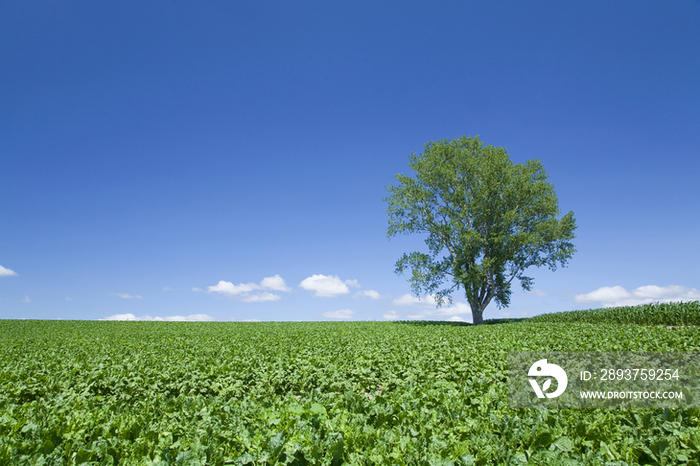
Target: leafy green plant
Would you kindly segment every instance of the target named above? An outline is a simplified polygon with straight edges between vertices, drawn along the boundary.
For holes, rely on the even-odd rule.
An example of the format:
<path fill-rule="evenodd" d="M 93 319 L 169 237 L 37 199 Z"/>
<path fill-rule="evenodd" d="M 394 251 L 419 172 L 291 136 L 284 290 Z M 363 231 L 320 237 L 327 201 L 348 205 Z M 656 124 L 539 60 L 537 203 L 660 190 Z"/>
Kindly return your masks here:
<path fill-rule="evenodd" d="M 675 411 L 553 410 L 510 409 L 507 402 L 507 353 L 513 350 L 593 350 L 700 351 L 700 331 L 696 328 L 645 327 L 602 323 L 542 323 L 525 321 L 484 326 L 412 325 L 388 322 L 227 323 L 16 321 L 0 321 L 0 464 L 199 465 L 239 465 L 310 464 L 314 465 L 427 464 L 478 465 L 505 464 L 697 464 L 700 453 L 700 412 L 696 409 Z"/>

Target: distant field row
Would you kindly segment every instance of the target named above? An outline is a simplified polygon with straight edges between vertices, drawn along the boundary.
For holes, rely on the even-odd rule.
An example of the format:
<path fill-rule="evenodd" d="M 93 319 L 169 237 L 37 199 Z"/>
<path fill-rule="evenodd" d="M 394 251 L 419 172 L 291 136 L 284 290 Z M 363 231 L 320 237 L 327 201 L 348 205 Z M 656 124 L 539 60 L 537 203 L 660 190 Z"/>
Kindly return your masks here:
<path fill-rule="evenodd" d="M 227 323 L 40 321 L 0 321 L 0 464 L 330 464 L 524 464 L 700 464 L 700 410 L 580 410 L 509 409 L 506 379 L 508 350 L 603 351 L 607 350 L 700 351 L 700 329 L 692 327 L 673 328 L 606 323 L 546 322 L 527 321 L 478 326 L 437 325 L 390 322 Z"/>
<path fill-rule="evenodd" d="M 684 303 L 658 303 L 645 305 L 578 311 L 574 311 L 546 314 L 527 319 L 533 322 L 558 322 L 562 323 L 570 322 L 606 323 L 649 325 L 688 326 L 700 326 L 700 301 Z"/>

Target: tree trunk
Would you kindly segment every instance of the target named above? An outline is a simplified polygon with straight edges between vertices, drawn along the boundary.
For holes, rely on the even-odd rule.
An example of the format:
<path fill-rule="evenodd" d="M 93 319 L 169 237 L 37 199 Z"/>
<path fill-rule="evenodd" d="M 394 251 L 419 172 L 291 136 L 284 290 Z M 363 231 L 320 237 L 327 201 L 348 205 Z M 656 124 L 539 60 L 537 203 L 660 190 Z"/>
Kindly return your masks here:
<path fill-rule="evenodd" d="M 478 325 L 483 323 L 483 308 L 481 308 L 477 306 L 472 306 L 473 324 Z"/>

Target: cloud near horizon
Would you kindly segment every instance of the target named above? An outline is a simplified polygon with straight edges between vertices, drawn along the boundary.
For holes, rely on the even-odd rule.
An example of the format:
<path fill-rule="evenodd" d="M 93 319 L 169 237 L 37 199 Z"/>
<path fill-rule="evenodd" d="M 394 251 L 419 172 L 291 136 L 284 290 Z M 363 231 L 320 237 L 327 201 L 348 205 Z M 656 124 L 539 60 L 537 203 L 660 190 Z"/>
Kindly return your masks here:
<path fill-rule="evenodd" d="M 360 286 L 356 279 L 343 281 L 337 276 L 327 276 L 320 274 L 315 274 L 303 280 L 299 286 L 306 290 L 315 291 L 314 296 L 323 297 L 335 297 L 350 293 L 348 286 L 356 287 L 359 288 Z"/>
<path fill-rule="evenodd" d="M 397 320 L 401 317 L 393 310 L 392 310 L 382 315 L 382 317 L 387 320 Z"/>
<path fill-rule="evenodd" d="M 392 304 L 396 306 L 428 307 L 429 306 L 435 307 L 437 303 L 433 295 L 428 295 L 424 298 L 419 298 L 410 294 L 405 294 L 400 297 L 393 300 Z"/>
<path fill-rule="evenodd" d="M 255 294 L 242 296 L 242 301 L 247 302 L 256 302 L 275 301 L 281 299 L 282 296 L 267 292 L 262 292 Z"/>
<path fill-rule="evenodd" d="M 367 290 L 359 292 L 358 292 L 353 296 L 358 297 L 368 297 L 374 299 L 381 299 L 382 297 L 377 291 L 373 290 Z"/>
<path fill-rule="evenodd" d="M 18 274 L 14 271 L 10 269 L 4 267 L 0 265 L 0 276 L 17 276 Z"/>
<path fill-rule="evenodd" d="M 355 313 L 352 310 L 348 309 L 341 309 L 343 310 L 331 311 L 325 312 L 323 315 L 324 317 L 336 319 L 351 319 Z"/>
<path fill-rule="evenodd" d="M 131 313 L 125 314 L 117 314 L 98 320 L 109 321 L 172 321 L 185 322 L 208 321 L 214 321 L 214 318 L 205 314 L 196 314 L 185 316 L 181 316 L 151 317 L 150 315 L 146 315 L 138 317 Z"/>
<path fill-rule="evenodd" d="M 662 287 L 654 285 L 648 285 L 639 287 L 633 290 L 627 290 L 621 286 L 603 287 L 589 293 L 576 295 L 574 299 L 576 302 L 583 303 L 596 302 L 600 303 L 605 307 L 612 307 L 631 306 L 661 302 L 665 303 L 670 302 L 691 301 L 700 300 L 700 291 L 694 288 L 690 288 L 676 285 L 670 285 L 666 287 Z"/>
<path fill-rule="evenodd" d="M 447 321 L 452 322 L 468 322 L 468 321 L 458 316 L 453 316 L 448 319 L 447 320 Z"/>
<path fill-rule="evenodd" d="M 283 291 L 287 292 L 291 291 L 291 288 L 287 286 L 284 280 L 278 275 L 274 275 L 276 276 L 268 277 L 264 278 L 260 283 L 261 287 L 268 289 L 279 291 Z"/>
<path fill-rule="evenodd" d="M 393 300 L 392 304 L 396 306 L 408 306 L 419 309 L 420 313 L 413 313 L 405 316 L 410 319 L 422 319 L 458 321 L 467 321 L 458 315 L 471 315 L 471 309 L 468 303 L 453 301 L 452 305 L 445 303 L 442 307 L 437 307 L 437 302 L 433 294 L 420 299 L 410 294 L 406 294 Z M 395 310 L 390 313 L 384 315 L 385 320 L 390 318 L 387 315 L 395 316 Z M 395 318 L 400 318 L 397 314 Z"/>
<path fill-rule="evenodd" d="M 131 295 L 124 293 L 112 293 L 113 296 L 118 296 L 124 299 L 141 299 L 143 298 L 139 295 Z"/>
<path fill-rule="evenodd" d="M 259 284 L 251 283 L 235 285 L 231 282 L 219 281 L 217 285 L 208 286 L 206 291 L 209 293 L 220 293 L 230 297 L 235 297 L 245 302 L 254 302 L 275 301 L 281 299 L 281 296 L 264 290 L 281 291 L 288 292 L 292 289 L 287 286 L 283 278 L 278 275 L 269 277 L 265 277 Z M 204 291 L 198 288 L 193 288 L 193 291 Z"/>

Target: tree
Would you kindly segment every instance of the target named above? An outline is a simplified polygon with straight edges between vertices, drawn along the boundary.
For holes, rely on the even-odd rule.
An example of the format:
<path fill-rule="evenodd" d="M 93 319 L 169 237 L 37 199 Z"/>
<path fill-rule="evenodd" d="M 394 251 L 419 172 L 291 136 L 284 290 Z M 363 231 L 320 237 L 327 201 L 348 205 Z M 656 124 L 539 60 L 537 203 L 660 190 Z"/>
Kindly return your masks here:
<path fill-rule="evenodd" d="M 500 309 L 510 304 L 511 283 L 516 277 L 525 291 L 532 289 L 533 279 L 524 275 L 526 268 L 546 266 L 555 271 L 558 263 L 563 267 L 576 251 L 572 242 L 576 226 L 572 211 L 559 219 L 558 199 L 539 159 L 529 160 L 523 164 L 514 164 L 504 147 L 485 146 L 477 137 L 469 138 L 464 136 L 457 139 L 431 142 L 425 145 L 423 154 L 411 154 L 409 164 L 416 174 L 415 179 L 399 173 L 395 178 L 399 186 L 386 186 L 391 195 L 383 199 L 388 203 L 389 224 L 388 239 L 398 234 L 427 233 L 428 253 L 415 252 L 403 255 L 396 263 L 396 273 L 401 275 L 407 267 L 413 268 L 409 282 L 417 297 L 422 293 L 433 294 L 439 307 L 446 301 L 452 303 L 450 295 L 456 288 L 463 287 L 472 312 L 474 325 L 482 323 L 484 310 L 493 298 Z"/>

